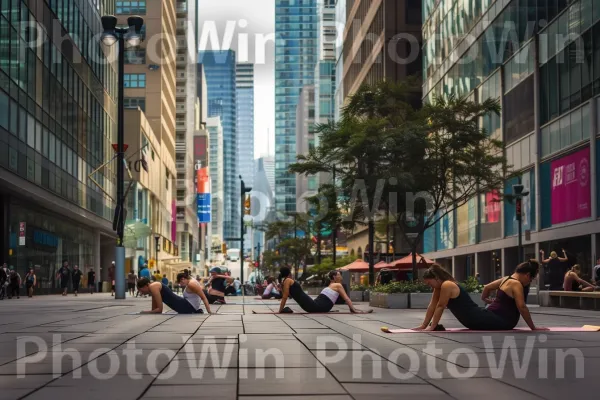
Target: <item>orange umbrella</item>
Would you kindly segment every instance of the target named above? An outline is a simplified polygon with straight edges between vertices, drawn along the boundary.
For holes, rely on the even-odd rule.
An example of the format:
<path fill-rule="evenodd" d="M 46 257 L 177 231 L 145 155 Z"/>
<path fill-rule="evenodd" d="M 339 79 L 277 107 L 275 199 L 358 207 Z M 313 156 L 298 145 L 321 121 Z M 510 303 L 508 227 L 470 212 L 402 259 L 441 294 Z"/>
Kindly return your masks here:
<path fill-rule="evenodd" d="M 369 264 L 361 259 L 358 259 L 353 262 L 343 267 L 339 268 L 339 270 L 347 271 L 356 272 L 368 271 L 369 267 Z"/>

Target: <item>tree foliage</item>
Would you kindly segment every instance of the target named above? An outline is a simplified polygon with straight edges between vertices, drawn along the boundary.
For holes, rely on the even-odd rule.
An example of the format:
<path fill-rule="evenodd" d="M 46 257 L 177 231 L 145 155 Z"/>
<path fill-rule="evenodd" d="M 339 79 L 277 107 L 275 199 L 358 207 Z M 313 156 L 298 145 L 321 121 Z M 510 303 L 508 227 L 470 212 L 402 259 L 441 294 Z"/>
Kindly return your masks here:
<path fill-rule="evenodd" d="M 342 224 L 348 227 L 389 217 L 415 253 L 426 231 L 446 215 L 480 194 L 501 189 L 507 174 L 507 167 L 500 142 L 491 137 L 479 125 L 483 117 L 501 111 L 497 101 L 487 100 L 480 103 L 458 97 L 438 98 L 420 108 L 413 107 L 416 88 L 413 80 L 398 83 L 382 82 L 374 86 L 363 85 L 349 100 L 339 122 L 332 122 L 316 127 L 321 139 L 319 145 L 306 155 L 298 157 L 298 162 L 290 166 L 290 172 L 308 174 L 329 171 L 334 164 L 341 184 L 336 199 L 344 199 L 339 216 Z M 417 279 L 416 260 L 413 260 L 413 277 Z"/>

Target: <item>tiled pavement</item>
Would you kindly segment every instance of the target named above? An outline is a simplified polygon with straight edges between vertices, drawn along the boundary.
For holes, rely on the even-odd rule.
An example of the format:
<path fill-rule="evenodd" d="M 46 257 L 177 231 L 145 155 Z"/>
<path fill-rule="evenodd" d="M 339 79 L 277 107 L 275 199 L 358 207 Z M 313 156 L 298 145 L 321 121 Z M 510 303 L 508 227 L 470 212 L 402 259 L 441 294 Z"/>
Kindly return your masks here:
<path fill-rule="evenodd" d="M 393 399 L 404 398 L 427 399 L 462 398 L 515 399 L 598 399 L 600 373 L 600 333 L 434 334 L 416 333 L 391 335 L 380 332 L 380 326 L 407 328 L 421 324 L 423 310 L 377 310 L 371 315 L 277 315 L 253 314 L 252 310 L 264 311 L 277 308 L 277 302 L 247 299 L 232 298 L 227 306 L 213 307 L 214 315 L 130 315 L 150 306 L 149 299 L 114 300 L 104 293 L 65 298 L 58 296 L 5 300 L 0 302 L 0 399 L 143 399 L 162 398 L 185 399 L 302 400 Z M 580 326 L 586 324 L 600 325 L 600 314 L 576 310 L 532 309 L 534 319 L 540 326 Z M 450 327 L 459 325 L 447 312 L 442 323 Z"/>

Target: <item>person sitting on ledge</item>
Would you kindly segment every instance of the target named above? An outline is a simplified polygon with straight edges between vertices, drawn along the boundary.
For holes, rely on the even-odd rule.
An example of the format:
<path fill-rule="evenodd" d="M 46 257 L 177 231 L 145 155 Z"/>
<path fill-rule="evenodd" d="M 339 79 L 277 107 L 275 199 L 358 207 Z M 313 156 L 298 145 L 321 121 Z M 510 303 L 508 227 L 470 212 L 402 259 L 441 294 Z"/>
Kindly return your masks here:
<path fill-rule="evenodd" d="M 580 278 L 579 275 L 581 272 L 580 265 L 576 264 L 568 271 L 567 271 L 564 277 L 563 288 L 564 291 L 574 291 L 591 292 L 595 290 L 594 285 Z"/>
<path fill-rule="evenodd" d="M 439 323 L 446 306 L 461 324 L 471 330 L 512 330 L 517 324 L 521 315 L 531 330 L 548 330 L 535 326 L 525 302 L 531 282 L 537 275 L 539 270 L 539 263 L 534 259 L 517 266 L 516 270 L 511 276 L 499 279 L 485 286 L 481 298 L 489 305 L 486 309 L 479 307 L 471 298 L 464 288 L 457 284 L 453 276 L 437 264 L 433 264 L 424 274 L 423 279 L 434 291 L 423 324 L 413 330 L 440 331 L 446 330 Z M 489 295 L 492 290 L 497 290 L 496 299 L 490 300 Z"/>
<path fill-rule="evenodd" d="M 305 312 L 312 313 L 326 313 L 331 311 L 339 297 L 342 297 L 352 313 L 366 313 L 355 308 L 343 287 L 341 283 L 342 277 L 339 271 L 331 271 L 329 274 L 330 284 L 321 293 L 316 299 L 313 299 L 303 291 L 299 283 L 291 278 L 291 269 L 283 266 L 280 270 L 280 277 L 282 280 L 282 299 L 280 305 L 279 313 L 290 313 L 294 312 L 290 308 L 285 306 L 288 298 L 292 297 Z"/>
<path fill-rule="evenodd" d="M 150 293 L 152 300 L 152 309 L 149 311 L 143 311 L 142 314 L 159 314 L 163 312 L 163 303 L 179 314 L 202 314 L 203 310 L 200 307 L 200 299 L 203 302 L 208 313 L 210 313 L 210 306 L 200 284 L 192 278 L 190 278 L 189 271 L 185 270 L 177 275 L 177 280 L 178 284 L 184 284 L 185 286 L 183 297 L 178 296 L 166 285 L 159 281 L 150 282 L 149 278 L 142 278 L 138 280 L 137 285 L 139 292 L 145 295 Z"/>

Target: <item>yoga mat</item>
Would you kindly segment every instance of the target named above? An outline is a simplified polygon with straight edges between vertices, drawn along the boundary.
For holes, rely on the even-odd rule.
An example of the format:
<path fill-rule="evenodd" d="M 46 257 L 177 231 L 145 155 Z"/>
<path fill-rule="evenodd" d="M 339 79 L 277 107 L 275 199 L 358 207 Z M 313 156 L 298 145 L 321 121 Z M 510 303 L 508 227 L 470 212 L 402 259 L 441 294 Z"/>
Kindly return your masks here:
<path fill-rule="evenodd" d="M 381 330 L 386 333 L 396 334 L 397 333 L 526 333 L 537 332 L 542 333 L 545 331 L 533 331 L 528 328 L 516 328 L 512 330 L 506 330 L 494 331 L 490 330 L 486 331 L 475 330 L 471 330 L 464 328 L 448 328 L 444 331 L 417 331 L 410 329 L 390 329 L 386 327 L 381 327 Z M 549 327 L 549 332 L 596 332 L 600 331 L 600 326 L 586 325 L 582 327 Z"/>
<path fill-rule="evenodd" d="M 310 314 L 314 315 L 323 314 L 333 314 L 331 313 L 340 314 L 353 314 L 360 315 L 360 313 L 345 312 L 341 312 L 336 310 L 333 310 L 329 312 L 324 313 L 320 313 L 298 312 L 290 313 L 268 312 L 262 312 L 254 310 L 252 310 L 253 315 L 254 314 L 271 314 L 292 315 L 301 315 Z M 369 310 L 365 313 L 373 313 L 373 310 Z"/>

